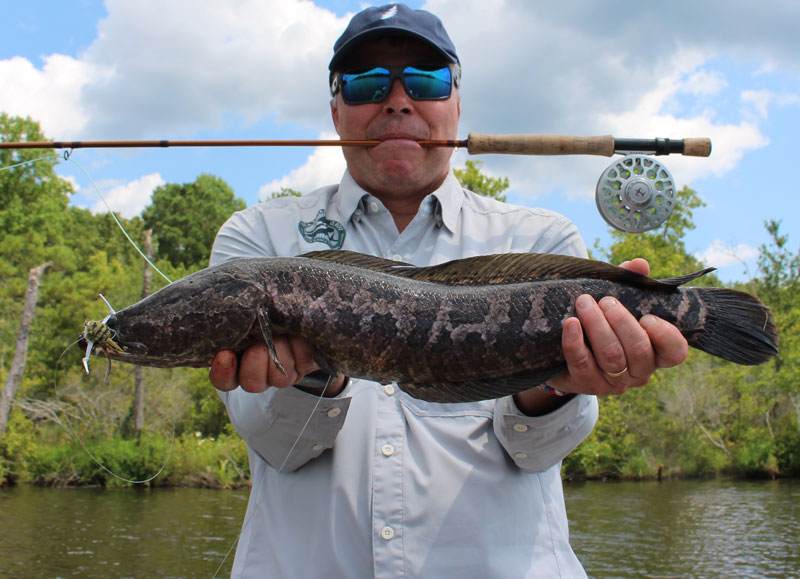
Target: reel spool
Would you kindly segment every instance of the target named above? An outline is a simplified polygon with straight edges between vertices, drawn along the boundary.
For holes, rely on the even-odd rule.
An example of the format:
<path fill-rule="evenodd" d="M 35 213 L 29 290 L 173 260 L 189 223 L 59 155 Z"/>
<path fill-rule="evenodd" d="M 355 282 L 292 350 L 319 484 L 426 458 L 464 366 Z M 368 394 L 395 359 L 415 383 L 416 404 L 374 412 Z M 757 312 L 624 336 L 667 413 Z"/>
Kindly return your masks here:
<path fill-rule="evenodd" d="M 610 165 L 600 176 L 596 189 L 596 203 L 599 211 L 606 222 L 613 227 L 619 230 L 632 233 L 641 233 L 658 227 L 670 216 L 674 208 L 675 198 L 675 188 L 672 176 L 665 166 L 654 158 L 638 154 L 630 154 Z"/>

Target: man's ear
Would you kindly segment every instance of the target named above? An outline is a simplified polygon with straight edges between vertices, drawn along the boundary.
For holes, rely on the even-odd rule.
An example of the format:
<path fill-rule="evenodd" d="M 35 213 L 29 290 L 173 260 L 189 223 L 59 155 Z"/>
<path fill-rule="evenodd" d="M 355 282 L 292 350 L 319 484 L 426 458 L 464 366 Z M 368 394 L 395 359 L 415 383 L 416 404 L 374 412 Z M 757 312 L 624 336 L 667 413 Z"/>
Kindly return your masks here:
<path fill-rule="evenodd" d="M 330 102 L 331 111 L 331 115 L 336 132 L 339 133 L 338 128 L 339 121 L 338 114 L 338 107 L 336 101 L 336 96 L 334 96 Z"/>

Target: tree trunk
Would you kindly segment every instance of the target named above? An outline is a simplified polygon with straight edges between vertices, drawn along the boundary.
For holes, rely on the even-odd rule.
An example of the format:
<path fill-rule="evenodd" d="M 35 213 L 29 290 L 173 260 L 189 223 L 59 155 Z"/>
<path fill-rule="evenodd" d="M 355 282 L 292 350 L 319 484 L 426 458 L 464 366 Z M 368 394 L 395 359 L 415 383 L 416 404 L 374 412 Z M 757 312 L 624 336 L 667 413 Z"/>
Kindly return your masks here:
<path fill-rule="evenodd" d="M 41 277 L 50 266 L 50 261 L 30 270 L 28 280 L 23 311 L 20 321 L 14 357 L 11 366 L 4 388 L 0 397 L 0 437 L 6 432 L 10 410 L 21 382 L 25 367 L 30 329 L 35 312 Z"/>
<path fill-rule="evenodd" d="M 135 434 L 137 439 L 140 438 L 144 420 L 144 390 L 143 373 L 142 366 L 134 366 L 135 392 L 134 408 L 135 426 Z M 142 299 L 150 295 L 151 287 L 151 271 L 150 264 L 145 262 L 143 273 L 143 280 Z M 144 233 L 144 252 L 148 260 L 152 260 L 152 229 L 147 229 Z"/>

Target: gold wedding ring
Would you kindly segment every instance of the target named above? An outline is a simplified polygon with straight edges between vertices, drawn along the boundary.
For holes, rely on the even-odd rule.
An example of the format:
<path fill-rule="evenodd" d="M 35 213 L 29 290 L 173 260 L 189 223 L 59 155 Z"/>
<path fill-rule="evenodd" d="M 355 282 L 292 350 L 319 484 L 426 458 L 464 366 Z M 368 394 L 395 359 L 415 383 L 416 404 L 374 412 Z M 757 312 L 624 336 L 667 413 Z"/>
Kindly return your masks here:
<path fill-rule="evenodd" d="M 603 371 L 609 376 L 614 377 L 618 377 L 622 375 L 628 371 L 628 367 L 627 366 L 618 372 L 613 372 Z"/>

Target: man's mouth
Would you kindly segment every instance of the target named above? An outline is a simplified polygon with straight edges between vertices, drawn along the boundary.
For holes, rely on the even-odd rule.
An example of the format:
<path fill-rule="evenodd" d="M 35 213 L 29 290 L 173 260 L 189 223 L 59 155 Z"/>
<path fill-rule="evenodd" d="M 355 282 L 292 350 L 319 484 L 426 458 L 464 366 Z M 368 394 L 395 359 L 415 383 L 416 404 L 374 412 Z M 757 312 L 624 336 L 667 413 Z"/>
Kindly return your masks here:
<path fill-rule="evenodd" d="M 420 139 L 416 136 L 409 133 L 387 133 L 378 137 L 378 140 L 383 142 L 390 141 L 399 141 L 399 140 L 416 142 Z"/>

